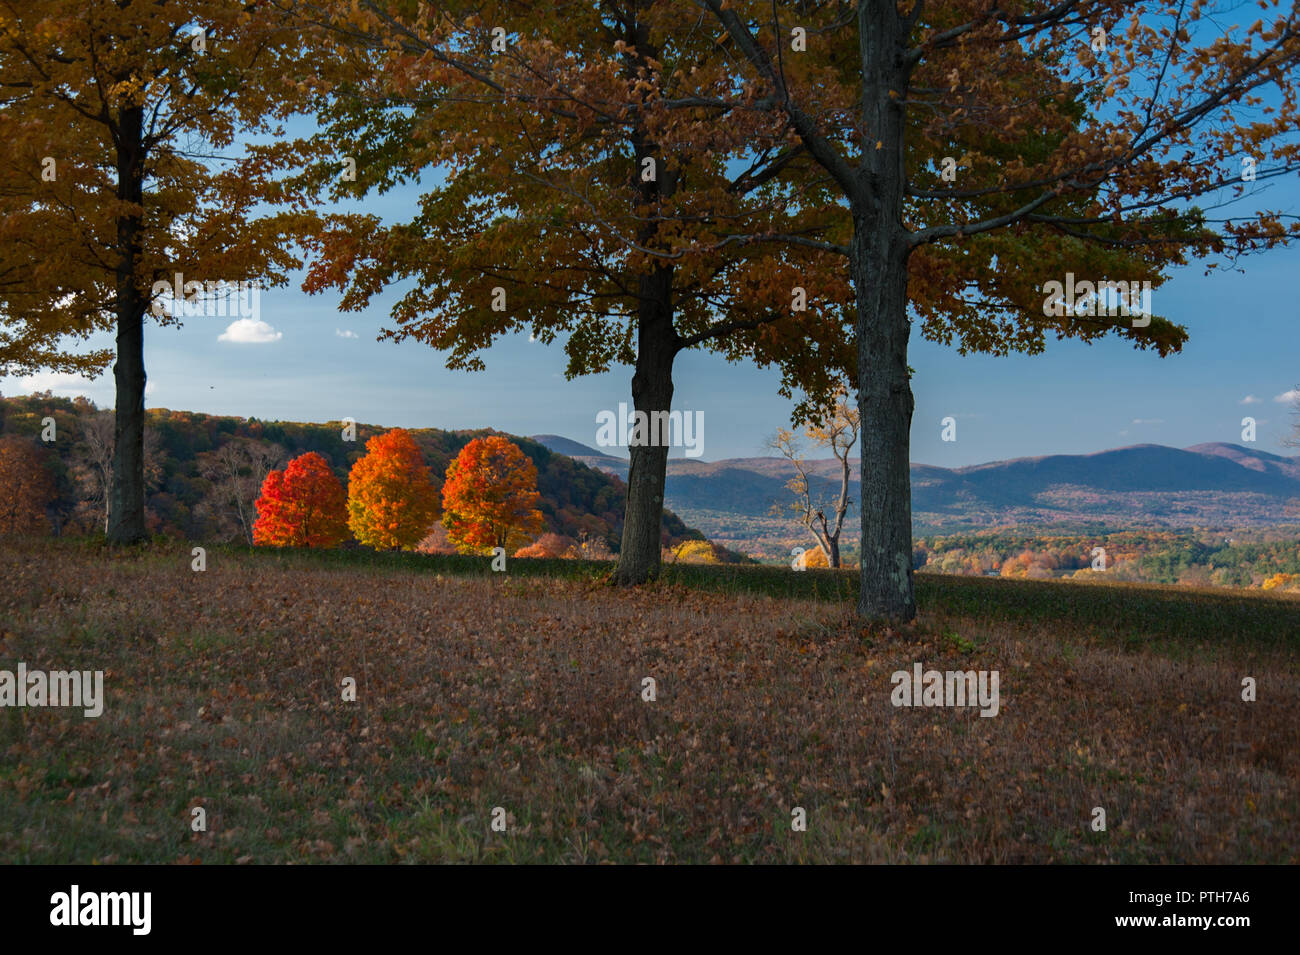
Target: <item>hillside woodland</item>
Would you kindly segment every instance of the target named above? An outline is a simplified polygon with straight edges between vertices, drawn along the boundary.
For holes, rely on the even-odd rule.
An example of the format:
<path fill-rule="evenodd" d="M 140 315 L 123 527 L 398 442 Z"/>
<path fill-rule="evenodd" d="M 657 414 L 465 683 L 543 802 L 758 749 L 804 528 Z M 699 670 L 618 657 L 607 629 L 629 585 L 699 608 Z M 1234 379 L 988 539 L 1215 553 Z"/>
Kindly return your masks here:
<path fill-rule="evenodd" d="M 267 472 L 311 451 L 323 457 L 339 480 L 345 483 L 354 464 L 366 453 L 367 442 L 387 429 L 356 423 L 354 440 L 345 440 L 345 422 L 307 423 L 270 421 L 150 408 L 146 432 L 147 519 L 150 533 L 194 540 L 252 543 L 257 501 Z M 29 507 L 11 530 L 68 535 L 103 533 L 106 519 L 106 489 L 112 465 L 112 411 L 99 409 L 85 397 L 69 399 L 42 393 L 0 399 L 0 461 L 14 460 L 14 482 L 25 472 L 22 465 L 35 460 L 49 477 L 49 493 L 38 493 L 35 517 Z M 533 546 L 537 556 L 577 555 L 598 558 L 618 552 L 627 488 L 619 478 L 592 469 L 527 438 L 510 437 L 537 468 L 538 507 L 544 523 Z M 496 434 L 492 430 L 452 431 L 426 428 L 409 431 L 439 486 L 450 462 L 475 438 Z M 728 562 L 742 559 L 726 549 L 712 546 L 671 512 L 665 512 L 662 525 L 663 545 L 670 554 L 689 541 L 700 541 L 714 561 Z M 452 550 L 440 525 L 434 524 L 420 548 L 435 551 Z"/>

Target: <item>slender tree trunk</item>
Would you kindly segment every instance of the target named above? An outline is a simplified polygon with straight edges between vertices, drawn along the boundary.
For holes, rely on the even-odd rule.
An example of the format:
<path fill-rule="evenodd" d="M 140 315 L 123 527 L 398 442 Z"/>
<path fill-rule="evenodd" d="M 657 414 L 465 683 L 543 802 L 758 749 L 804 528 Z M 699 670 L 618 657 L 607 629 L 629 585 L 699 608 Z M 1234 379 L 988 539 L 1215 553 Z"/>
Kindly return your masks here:
<path fill-rule="evenodd" d="M 904 174 L 904 117 L 902 106 L 910 80 L 896 53 L 904 46 L 904 25 L 893 0 L 876 0 L 859 5 L 859 42 L 863 75 L 862 126 L 881 147 L 864 146 L 862 176 L 851 202 L 854 226 L 849 259 L 856 294 L 859 382 L 862 543 L 858 613 L 866 621 L 906 622 L 916 617 L 913 585 L 910 474 L 910 426 L 913 410 L 907 358 L 910 323 L 907 311 L 909 235 L 903 221 Z"/>
<path fill-rule="evenodd" d="M 245 543 L 251 546 L 252 542 L 251 526 L 243 499 L 242 489 L 238 485 L 238 475 L 234 479 L 233 489 L 235 494 L 235 502 L 238 516 Z"/>
<path fill-rule="evenodd" d="M 657 577 L 661 568 L 662 520 L 668 451 L 667 444 L 631 445 L 627 497 L 621 547 L 613 582 L 625 585 L 642 584 Z M 642 277 L 639 286 L 637 362 L 632 384 L 634 411 L 645 413 L 648 424 L 654 422 L 654 412 L 670 412 L 673 392 L 672 371 L 677 343 L 672 321 L 671 291 L 673 270 L 669 267 L 657 269 L 653 274 Z M 649 437 L 656 435 L 651 427 Z"/>
<path fill-rule="evenodd" d="M 843 527 L 849 500 L 849 490 L 851 473 L 849 462 L 849 449 L 845 448 L 842 454 L 838 454 L 841 466 L 841 486 L 839 496 L 836 502 L 835 519 L 835 527 L 833 533 L 827 534 L 832 546 L 832 553 L 830 557 L 830 567 L 838 569 L 841 565 L 841 559 L 839 547 L 839 540 Z"/>
<path fill-rule="evenodd" d="M 117 353 L 114 369 L 116 392 L 113 464 L 109 496 L 107 537 L 114 543 L 132 543 L 146 538 L 144 515 L 144 393 L 146 380 L 143 355 L 144 315 L 147 305 L 135 274 L 140 248 L 140 212 L 132 211 L 117 218 L 117 246 L 118 262 L 116 279 Z M 117 197 L 142 206 L 142 145 L 143 111 L 139 107 L 122 108 L 117 153 Z"/>

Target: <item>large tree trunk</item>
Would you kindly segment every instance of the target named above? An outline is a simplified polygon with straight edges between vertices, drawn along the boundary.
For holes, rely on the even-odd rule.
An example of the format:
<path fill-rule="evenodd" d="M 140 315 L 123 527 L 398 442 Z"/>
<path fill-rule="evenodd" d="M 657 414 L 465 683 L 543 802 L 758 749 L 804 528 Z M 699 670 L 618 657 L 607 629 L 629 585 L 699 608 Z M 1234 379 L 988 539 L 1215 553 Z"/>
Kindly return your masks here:
<path fill-rule="evenodd" d="M 631 445 L 627 498 L 621 546 L 613 581 L 626 585 L 642 584 L 658 576 L 661 565 L 662 518 L 668 451 L 667 444 Z M 639 292 L 637 362 L 632 384 L 634 410 L 645 413 L 647 422 L 654 422 L 653 412 L 670 412 L 673 392 L 672 370 L 677 344 L 672 318 L 671 287 L 673 270 L 669 266 L 641 278 Z"/>
<path fill-rule="evenodd" d="M 851 204 L 854 222 L 850 259 L 856 297 L 859 383 L 862 536 L 859 617 L 869 621 L 904 622 L 916 617 L 913 583 L 909 448 L 913 400 L 908 373 L 907 350 L 910 326 L 907 310 L 907 270 L 910 247 L 903 219 L 905 176 L 903 163 L 904 101 L 908 86 L 908 73 L 896 54 L 905 42 L 904 25 L 892 0 L 859 5 L 859 39 L 863 76 L 862 124 L 880 148 L 864 147 L 864 175 Z"/>
<path fill-rule="evenodd" d="M 632 386 L 634 411 L 646 414 L 648 440 L 656 435 L 654 412 L 670 412 L 673 392 L 672 369 L 679 342 L 673 322 L 673 266 L 664 264 L 638 277 L 637 354 Z M 627 497 L 619 559 L 612 580 L 618 585 L 640 585 L 658 577 L 661 568 L 662 526 L 668 447 L 666 443 L 631 445 Z M 678 175 L 663 167 L 663 156 L 640 128 L 632 136 L 636 160 L 632 175 L 637 178 L 640 204 L 648 206 L 675 193 Z M 632 40 L 639 54 L 657 58 L 659 52 L 651 46 L 645 26 L 638 23 Z M 638 240 L 647 246 L 654 242 L 658 225 L 648 216 L 638 230 Z M 648 179 L 639 174 L 647 157 L 658 163 L 656 174 Z"/>
<path fill-rule="evenodd" d="M 859 360 L 859 405 L 862 425 L 861 452 L 861 588 L 857 612 L 866 620 L 900 622 L 914 619 L 916 612 L 913 588 L 909 447 L 913 400 L 907 369 L 908 338 L 906 252 L 888 248 L 890 243 L 862 234 L 861 226 L 854 240 L 853 271 L 857 288 Z"/>
<path fill-rule="evenodd" d="M 132 211 L 119 216 L 117 223 L 117 245 L 118 261 L 116 281 L 117 355 L 114 370 L 116 390 L 113 467 L 109 495 L 107 537 L 114 543 L 132 543 L 146 538 L 144 514 L 144 393 L 146 381 L 143 353 L 144 315 L 148 304 L 135 274 L 140 248 L 141 212 Z M 142 143 L 143 111 L 139 108 L 125 108 L 121 110 L 117 171 L 117 196 L 124 201 L 142 205 Z"/>

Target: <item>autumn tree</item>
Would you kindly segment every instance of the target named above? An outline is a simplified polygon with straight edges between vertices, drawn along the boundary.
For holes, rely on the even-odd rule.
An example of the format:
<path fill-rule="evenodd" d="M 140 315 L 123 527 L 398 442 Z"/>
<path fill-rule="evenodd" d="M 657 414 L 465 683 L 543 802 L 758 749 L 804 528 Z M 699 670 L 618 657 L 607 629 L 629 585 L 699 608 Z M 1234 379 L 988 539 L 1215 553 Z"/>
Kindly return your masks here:
<path fill-rule="evenodd" d="M 1300 590 L 1300 575 L 1280 572 L 1272 574 L 1261 583 L 1262 590 L 1271 590 L 1278 589 L 1284 591 L 1291 591 Z"/>
<path fill-rule="evenodd" d="M 745 107 L 721 124 L 713 104 L 732 90 L 725 54 L 678 2 L 622 0 L 555 5 L 501 0 L 408 4 L 383 0 L 296 3 L 302 14 L 348 40 L 359 67 L 354 82 L 338 86 L 323 116 L 324 137 L 355 164 L 351 179 L 322 166 L 317 180 L 337 198 L 357 198 L 419 177 L 422 194 L 410 220 L 388 225 L 375 216 L 341 216 L 317 239 L 307 289 L 339 288 L 344 309 L 363 309 L 385 286 L 401 285 L 386 338 L 419 340 L 445 352 L 449 368 L 481 369 L 480 353 L 499 337 L 528 330 L 542 343 L 563 342 L 569 378 L 631 364 L 633 410 L 653 421 L 672 410 L 674 361 L 687 349 L 710 349 L 727 359 L 780 368 L 783 394 L 798 385 L 820 398 L 852 369 L 848 280 L 821 232 L 847 229 L 847 219 L 827 189 L 828 178 L 798 143 L 781 134 L 790 124 L 778 114 Z M 637 584 L 659 573 L 668 446 L 648 440 L 631 444 L 626 511 L 615 582 Z"/>
<path fill-rule="evenodd" d="M 470 441 L 448 466 L 442 491 L 443 523 L 452 542 L 462 549 L 472 549 L 517 546 L 546 526 L 538 506 L 541 497 L 537 489 L 537 467 L 517 446 L 504 437 L 494 435 Z"/>
<path fill-rule="evenodd" d="M 249 438 L 231 438 L 214 450 L 200 455 L 199 473 L 210 482 L 209 500 L 211 509 L 218 514 L 233 514 L 240 538 L 250 544 L 254 543 L 253 528 L 258 516 L 256 505 L 268 473 L 283 462 L 285 455 L 283 448 L 271 442 Z"/>
<path fill-rule="evenodd" d="M 309 220 L 295 208 L 263 214 L 263 203 L 290 199 L 276 181 L 276 172 L 301 158 L 287 142 L 247 148 L 239 158 L 221 156 L 239 134 L 275 133 L 277 120 L 291 113 L 322 66 L 276 3 L 217 0 L 46 0 L 0 6 L 0 164 L 6 171 L 0 194 L 0 361 L 12 374 L 49 366 L 95 374 L 113 357 L 106 350 L 74 355 L 67 346 L 97 331 L 115 331 L 116 403 L 107 537 L 118 543 L 144 538 L 144 327 L 149 317 L 166 326 L 179 320 L 163 288 L 194 302 L 207 296 L 221 315 L 227 304 L 216 283 L 254 281 L 283 285 L 286 270 L 298 264 L 286 239 L 307 229 Z"/>
<path fill-rule="evenodd" d="M 699 564 L 716 564 L 720 562 L 714 545 L 708 540 L 691 539 L 682 542 L 669 550 L 670 560 L 674 563 Z"/>
<path fill-rule="evenodd" d="M 828 450 L 834 460 L 839 489 L 830 495 L 816 493 L 810 478 L 810 464 L 805 458 L 800 437 L 791 429 L 780 428 L 768 445 L 792 463 L 796 474 L 785 486 L 794 496 L 794 502 L 773 505 L 773 512 L 778 515 L 791 514 L 812 536 L 829 567 L 840 568 L 840 537 L 848 509 L 852 502 L 850 498 L 852 451 L 859 437 L 860 419 L 856 402 L 849 399 L 846 388 L 842 386 L 835 392 L 835 404 L 819 420 L 805 425 L 802 436 L 815 449 Z"/>
<path fill-rule="evenodd" d="M 851 236 L 840 248 L 855 289 L 857 368 L 863 437 L 860 447 L 862 532 L 859 612 L 865 619 L 908 620 L 915 616 L 911 563 L 909 435 L 913 402 L 906 355 L 913 313 L 927 337 L 979 352 L 1039 351 L 1048 335 L 1092 340 L 1112 332 L 1163 354 L 1180 348 L 1186 332 L 1132 301 L 1132 287 L 1158 288 L 1165 268 L 1220 251 L 1231 256 L 1278 245 L 1300 233 L 1296 220 L 1257 205 L 1216 220 L 1194 204 L 1203 198 L 1218 206 L 1255 192 L 1260 181 L 1293 174 L 1300 165 L 1295 67 L 1300 56 L 1300 11 L 1277 6 L 1253 25 L 1235 24 L 1237 8 L 1210 2 L 1095 0 L 1005 4 L 879 0 L 824 4 L 771 0 L 688 0 L 720 29 L 737 65 L 732 99 L 787 118 L 799 142 L 832 179 L 851 220 Z M 1127 309 L 1116 307 L 1116 282 L 1123 280 Z"/>
<path fill-rule="evenodd" d="M 45 510 L 57 497 L 53 476 L 45 465 L 44 452 L 36 442 L 29 438 L 17 435 L 0 435 L 0 534 L 47 534 L 51 526 Z"/>
<path fill-rule="evenodd" d="M 783 394 L 802 381 L 810 397 L 795 410 L 799 421 L 827 403 L 836 378 L 858 378 L 849 329 L 854 319 L 851 273 L 840 265 L 855 226 L 840 187 L 801 138 L 776 97 L 735 72 L 736 53 L 701 26 L 700 14 L 679 0 L 633 0 L 550 6 L 514 3 L 428 3 L 412 8 L 383 0 L 297 4 L 337 27 L 382 66 L 376 82 L 340 92 L 325 135 L 358 164 L 352 181 L 327 173 L 337 195 L 357 195 L 417 176 L 440 180 L 409 223 L 383 227 L 375 217 L 346 220 L 325 233 L 307 287 L 345 289 L 344 306 L 361 308 L 383 285 L 419 279 L 394 309 L 390 338 L 414 337 L 447 351 L 451 367 L 481 367 L 478 352 L 497 336 L 528 327 L 544 343 L 564 336 L 570 376 L 633 363 L 633 409 L 651 420 L 671 408 L 673 359 L 686 347 L 710 348 L 730 359 L 781 367 Z M 657 573 L 667 448 L 632 444 L 626 517 L 616 582 L 638 583 Z M 936 280 L 934 294 L 912 302 L 927 307 L 927 331 L 966 347 L 997 351 L 1036 345 L 1042 333 L 1010 334 L 999 309 L 986 309 Z M 989 244 L 952 250 L 927 271 L 937 279 L 994 271 L 1007 250 Z M 785 58 L 810 84 L 836 84 L 853 58 L 838 61 Z M 1122 275 L 1160 255 L 1116 246 L 1092 257 Z M 1049 128 L 1000 149 L 1004 161 L 1043 152 Z M 1134 338 L 1172 348 L 1182 331 L 1159 318 Z M 964 201 L 966 210 L 993 211 L 998 203 L 975 196 Z M 1066 248 L 1040 248 L 1045 262 L 1059 261 Z M 1028 299 L 1000 292 L 1018 310 Z M 1105 334 L 1105 325 L 1080 334 Z"/>
<path fill-rule="evenodd" d="M 797 558 L 799 566 L 803 569 L 825 569 L 831 566 L 824 550 L 821 547 L 803 550 L 801 554 L 797 552 L 802 549 L 796 548 Z"/>
<path fill-rule="evenodd" d="M 329 548 L 340 546 L 348 537 L 346 497 L 342 484 L 321 455 L 315 452 L 308 452 L 290 461 L 284 470 L 270 470 L 263 484 L 261 495 L 256 502 L 258 516 L 253 528 L 254 544 L 269 546 Z"/>
<path fill-rule="evenodd" d="M 347 507 L 349 528 L 360 543 L 379 549 L 413 549 L 427 534 L 439 515 L 439 496 L 419 447 L 405 429 L 393 429 L 368 440 L 366 454 L 355 462 L 349 475 Z"/>

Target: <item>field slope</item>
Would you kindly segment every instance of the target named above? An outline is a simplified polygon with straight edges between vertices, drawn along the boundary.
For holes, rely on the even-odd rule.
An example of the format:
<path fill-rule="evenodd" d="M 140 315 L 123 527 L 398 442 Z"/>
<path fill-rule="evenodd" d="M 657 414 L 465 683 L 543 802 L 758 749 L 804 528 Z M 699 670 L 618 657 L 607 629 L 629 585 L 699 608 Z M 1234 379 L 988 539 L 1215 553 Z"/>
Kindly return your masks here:
<path fill-rule="evenodd" d="M 443 862 L 447 861 L 680 862 L 1300 862 L 1300 602 L 1221 592 L 921 577 L 922 621 L 899 632 L 861 631 L 847 612 L 852 576 L 765 568 L 674 568 L 667 583 L 632 592 L 607 588 L 593 565 L 511 561 L 508 574 L 491 574 L 479 559 L 357 554 L 321 555 L 209 550 L 207 571 L 192 572 L 188 545 L 158 545 L 122 555 L 70 541 L 0 543 L 0 668 L 104 670 L 107 701 L 98 720 L 68 709 L 0 709 L 0 862 Z M 986 719 L 973 709 L 892 707 L 890 674 L 918 663 L 941 670 L 999 670 L 1000 712 Z M 1244 676 L 1258 681 L 1258 702 L 1240 700 Z M 356 679 L 358 702 L 342 701 L 343 679 Z M 1091 831 L 1094 807 L 1106 809 L 1107 831 Z M 791 831 L 794 808 L 806 810 L 807 832 Z M 206 810 L 207 831 L 192 831 L 193 808 Z M 655 701 L 643 700 L 644 678 L 655 680 Z"/>

